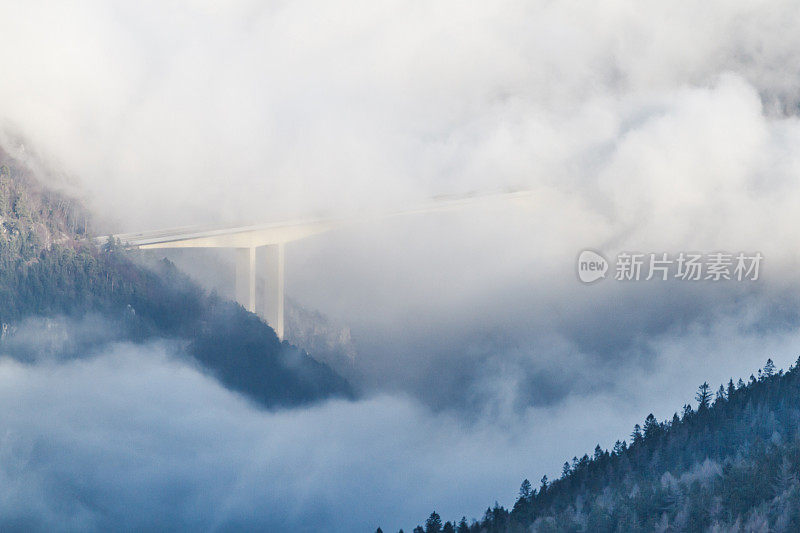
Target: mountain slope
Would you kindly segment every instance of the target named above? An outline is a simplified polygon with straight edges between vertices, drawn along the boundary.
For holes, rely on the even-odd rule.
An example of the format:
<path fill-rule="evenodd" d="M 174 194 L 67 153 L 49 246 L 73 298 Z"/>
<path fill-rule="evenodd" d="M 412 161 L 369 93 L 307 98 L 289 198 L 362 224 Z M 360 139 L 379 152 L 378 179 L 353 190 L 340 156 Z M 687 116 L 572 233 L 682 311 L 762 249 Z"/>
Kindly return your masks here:
<path fill-rule="evenodd" d="M 258 318 L 234 303 L 206 293 L 167 260 L 153 265 L 143 264 L 136 255 L 110 243 L 99 249 L 91 243 L 88 212 L 77 202 L 43 187 L 26 167 L 0 151 L 0 337 L 3 351 L 22 360 L 35 359 L 36 345 L 14 342 L 17 325 L 28 316 L 81 318 L 90 315 L 102 317 L 104 334 L 98 341 L 123 340 L 141 342 L 155 338 L 173 339 L 185 348 L 186 353 L 227 387 L 243 393 L 265 406 L 298 404 L 331 396 L 353 396 L 350 385 L 326 365 L 317 361 L 301 350 L 279 340 L 272 329 Z M 85 351 L 90 347 L 83 343 L 78 351 Z"/>
<path fill-rule="evenodd" d="M 720 532 L 757 531 L 800 531 L 800 360 L 788 372 L 776 371 L 771 361 L 746 383 L 731 381 L 714 394 L 705 382 L 697 393 L 698 408 L 687 405 L 669 421 L 659 422 L 651 415 L 632 432 L 630 445 L 619 440 L 611 451 L 596 447 L 593 454 L 565 463 L 562 477 L 550 483 L 544 477 L 539 489 L 533 489 L 527 479 L 523 482 L 518 500 L 511 511 L 498 506 L 487 509 L 482 521 L 447 523 L 439 530 L 441 521 L 434 512 L 423 531 L 494 532 L 567 532 L 707 531 Z"/>

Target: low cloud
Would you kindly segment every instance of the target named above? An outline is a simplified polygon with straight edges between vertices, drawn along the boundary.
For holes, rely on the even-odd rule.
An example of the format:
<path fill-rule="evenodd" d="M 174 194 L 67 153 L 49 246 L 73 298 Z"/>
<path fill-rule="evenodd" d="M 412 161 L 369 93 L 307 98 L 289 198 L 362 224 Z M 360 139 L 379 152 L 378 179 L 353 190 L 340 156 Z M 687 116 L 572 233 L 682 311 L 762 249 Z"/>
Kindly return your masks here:
<path fill-rule="evenodd" d="M 489 425 L 465 426 L 452 417 L 434 415 L 410 398 L 383 396 L 357 402 L 334 401 L 301 410 L 261 411 L 171 355 L 162 345 L 134 346 L 121 344 L 109 347 L 102 356 L 70 361 L 26 365 L 4 357 L 0 363 L 1 399 L 13 407 L 1 415 L 4 432 L 0 450 L 0 474 L 3 478 L 0 516 L 4 525 L 29 529 L 146 529 L 203 528 L 317 531 L 322 528 L 334 531 L 372 530 L 378 525 L 398 527 L 436 507 L 451 514 L 470 507 L 476 511 L 496 494 L 509 493 L 508 476 L 520 477 L 515 467 L 503 463 L 503 454 L 512 449 L 532 459 L 536 447 L 502 434 Z"/>
<path fill-rule="evenodd" d="M 571 396 L 548 407 L 506 408 L 495 401 L 479 420 L 467 421 L 451 412 L 435 412 L 410 396 L 381 394 L 356 401 L 330 401 L 305 408 L 262 411 L 191 366 L 170 343 L 153 342 L 143 345 L 112 343 L 79 360 L 44 359 L 28 364 L 6 356 L 0 357 L 0 402 L 7 406 L 0 415 L 0 522 L 4 527 L 30 530 L 187 529 L 205 528 L 310 531 L 357 531 L 410 529 L 435 509 L 446 519 L 477 517 L 496 500 L 510 506 L 521 479 L 557 475 L 563 461 L 590 451 L 597 442 L 608 448 L 648 414 L 638 406 L 646 403 L 659 418 L 667 418 L 693 395 L 695 376 L 703 374 L 713 383 L 726 381 L 732 365 L 729 350 L 739 350 L 733 371 L 746 374 L 770 354 L 784 367 L 800 349 L 798 334 L 776 336 L 766 343 L 759 335 L 742 332 L 740 319 L 720 322 L 710 329 L 687 331 L 683 341 L 663 340 L 655 348 L 662 356 L 650 371 L 623 367 L 627 385 L 612 392 L 599 390 L 589 402 Z M 499 371 L 500 392 L 521 384 Z"/>
<path fill-rule="evenodd" d="M 16 361 L 4 359 L 7 438 L 3 446 L 8 482 L 2 515 L 21 524 L 56 525 L 64 516 L 99 528 L 115 523 L 284 527 L 332 522 L 341 530 L 393 529 L 436 508 L 447 518 L 477 512 L 496 498 L 509 504 L 520 477 L 557 472 L 565 447 L 575 454 L 624 435 L 651 410 L 661 419 L 692 397 L 697 382 L 747 375 L 771 355 L 786 367 L 797 351 L 800 185 L 800 120 L 798 3 L 715 0 L 698 5 L 617 0 L 593 6 L 566 2 L 428 3 L 328 3 L 310 0 L 274 6 L 240 0 L 221 7 L 205 2 L 84 2 L 78 7 L 41 1 L 1 7 L 0 57 L 5 74 L 0 93 L 3 146 L 41 170 L 49 182 L 81 192 L 97 215 L 101 231 L 146 229 L 188 223 L 257 221 L 411 206 L 436 194 L 521 187 L 535 190 L 532 202 L 380 221 L 319 236 L 287 247 L 287 291 L 294 300 L 350 327 L 363 400 L 281 412 L 259 412 L 169 355 L 169 347 L 117 345 L 98 356 L 63 363 L 18 355 L 30 349 L 21 336 Z M 588 247 L 602 252 L 759 251 L 765 256 L 762 277 L 757 283 L 578 283 L 574 270 L 577 253 Z M 224 253 L 175 255 L 222 294 L 231 294 L 232 265 Z M 56 342 L 48 350 L 85 351 L 82 343 Z"/>

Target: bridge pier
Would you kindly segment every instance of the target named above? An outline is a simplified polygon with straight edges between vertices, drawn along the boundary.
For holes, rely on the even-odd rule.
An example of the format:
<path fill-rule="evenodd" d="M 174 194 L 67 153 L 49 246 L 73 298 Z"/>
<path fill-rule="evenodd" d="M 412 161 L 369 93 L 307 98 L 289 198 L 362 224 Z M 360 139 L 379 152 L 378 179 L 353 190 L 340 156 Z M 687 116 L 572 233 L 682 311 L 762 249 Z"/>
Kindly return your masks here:
<path fill-rule="evenodd" d="M 270 326 L 274 329 L 281 341 L 284 337 L 285 330 L 284 321 L 284 289 L 285 285 L 284 268 L 284 243 L 264 246 L 266 256 L 265 260 L 266 272 L 264 299 L 262 306 L 262 315 Z"/>
<path fill-rule="evenodd" d="M 258 313 L 275 331 L 279 339 L 283 340 L 285 331 L 284 318 L 284 289 L 285 285 L 284 266 L 284 243 L 280 243 L 259 247 L 264 249 L 266 257 L 265 265 L 266 269 L 266 280 L 262 303 L 257 308 L 256 293 L 256 255 L 257 247 L 236 248 L 235 297 L 237 302 L 250 312 Z"/>
<path fill-rule="evenodd" d="M 255 254 L 256 250 L 253 246 L 248 248 L 236 248 L 236 255 L 235 297 L 237 302 L 250 312 L 255 312 Z"/>

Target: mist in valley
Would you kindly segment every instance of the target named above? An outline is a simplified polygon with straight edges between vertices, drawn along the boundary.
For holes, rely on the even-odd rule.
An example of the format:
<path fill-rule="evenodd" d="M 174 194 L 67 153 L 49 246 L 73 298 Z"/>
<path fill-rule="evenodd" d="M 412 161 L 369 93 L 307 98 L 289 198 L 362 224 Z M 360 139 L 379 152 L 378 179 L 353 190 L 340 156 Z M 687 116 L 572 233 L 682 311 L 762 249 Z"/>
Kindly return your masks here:
<path fill-rule="evenodd" d="M 769 357 L 786 368 L 798 354 L 798 222 L 800 142 L 797 3 L 707 2 L 702 6 L 616 1 L 593 6 L 562 2 L 496 2 L 484 5 L 298 1 L 265 6 L 256 2 L 96 3 L 73 6 L 44 2 L 2 6 L 0 113 L 3 148 L 44 175 L 48 185 L 81 198 L 91 210 L 97 235 L 197 224 L 235 225 L 391 211 L 421 205 L 442 194 L 531 189 L 531 199 L 358 223 L 287 245 L 288 340 L 328 363 L 353 384 L 356 398 L 328 400 L 301 407 L 264 409 L 215 381 L 185 357 L 184 347 L 159 338 L 142 345 L 118 338 L 90 317 L 85 323 L 30 321 L 19 325 L 0 362 L 4 433 L 0 445 L 0 513 L 19 528 L 105 529 L 124 521 L 132 527 L 360 531 L 409 531 L 435 508 L 446 520 L 479 517 L 492 502 L 512 505 L 522 478 L 556 477 L 564 461 L 625 437 L 651 411 L 660 419 L 671 417 L 706 379 L 713 385 L 749 375 Z M 765 258 L 758 282 L 578 282 L 574 263 L 583 249 L 598 249 L 611 259 L 621 252 L 761 252 Z M 144 264 L 167 257 L 211 292 L 233 297 L 233 252 L 224 250 L 141 251 Z"/>

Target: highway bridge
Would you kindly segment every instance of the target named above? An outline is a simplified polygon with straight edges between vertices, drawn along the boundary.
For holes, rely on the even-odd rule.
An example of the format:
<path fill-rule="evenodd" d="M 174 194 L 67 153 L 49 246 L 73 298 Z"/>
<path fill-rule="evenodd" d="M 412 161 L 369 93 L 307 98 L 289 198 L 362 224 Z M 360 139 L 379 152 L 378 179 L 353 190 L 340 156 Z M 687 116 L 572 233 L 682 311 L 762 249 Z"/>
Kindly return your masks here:
<path fill-rule="evenodd" d="M 98 238 L 97 243 L 102 244 L 113 238 L 123 246 L 135 249 L 198 248 L 233 248 L 236 254 L 235 299 L 248 311 L 256 313 L 256 250 L 263 247 L 266 251 L 265 277 L 267 281 L 261 315 L 275 331 L 280 339 L 284 339 L 285 244 L 344 226 L 399 216 L 455 210 L 484 203 L 497 202 L 532 198 L 533 190 L 518 191 L 477 194 L 435 198 L 429 203 L 409 209 L 380 213 L 369 213 L 337 218 L 296 220 L 256 225 L 229 227 L 212 227 L 190 226 L 132 233 L 124 233 Z"/>

